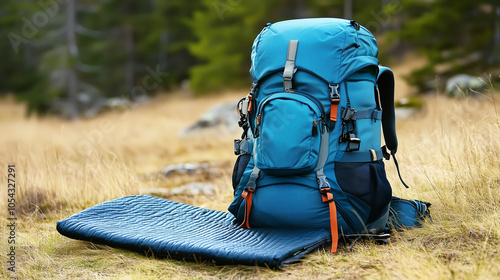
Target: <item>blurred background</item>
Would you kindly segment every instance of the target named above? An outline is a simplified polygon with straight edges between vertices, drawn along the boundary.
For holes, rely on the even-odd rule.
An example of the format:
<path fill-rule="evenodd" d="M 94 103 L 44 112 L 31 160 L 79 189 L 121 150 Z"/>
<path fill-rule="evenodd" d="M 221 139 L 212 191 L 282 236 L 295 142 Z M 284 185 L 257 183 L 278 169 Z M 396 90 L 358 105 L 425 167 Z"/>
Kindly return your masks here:
<path fill-rule="evenodd" d="M 0 209 L 8 209 L 8 198 L 15 196 L 20 238 L 16 253 L 20 279 L 230 279 L 253 278 L 294 279 L 325 278 L 430 279 L 500 279 L 499 245 L 500 241 L 500 16 L 500 0 L 135 0 L 0 0 L 0 164 L 4 169 L 5 195 L 0 201 Z M 139 257 L 135 254 L 68 239 L 56 232 L 55 222 L 104 201 L 129 195 L 148 194 L 209 209 L 225 211 L 234 198 L 231 176 L 235 160 L 233 138 L 241 136 L 235 104 L 250 88 L 250 57 L 253 40 L 267 23 L 302 17 L 336 17 L 352 19 L 369 29 L 377 38 L 380 63 L 392 68 L 396 76 L 396 106 L 400 172 L 410 189 L 402 187 L 395 164 L 386 163 L 387 176 L 395 196 L 432 202 L 434 224 L 392 236 L 391 246 L 379 249 L 362 242 L 335 256 L 320 250 L 282 273 L 238 266 L 217 266 L 202 262 L 194 264 Z M 7 192 L 7 165 L 15 165 L 16 190 Z M 1 269 L 0 279 L 12 278 L 6 269 Z M 6 223 L 8 211 L 0 211 Z"/>
<path fill-rule="evenodd" d="M 193 95 L 216 93 L 224 89 L 237 89 L 248 88 L 251 81 L 248 73 L 252 42 L 266 23 L 295 18 L 312 17 L 341 17 L 355 20 L 369 29 L 377 38 L 380 50 L 379 57 L 381 64 L 396 64 L 410 55 L 415 58 L 411 61 L 412 70 L 403 77 L 415 94 L 447 90 L 449 95 L 468 95 L 467 89 L 479 82 L 478 91 L 487 84 L 496 83 L 500 73 L 500 2 L 490 0 L 462 1 L 452 0 L 295 0 L 291 1 L 277 0 L 145 0 L 141 1 L 123 0 L 42 0 L 38 1 L 18 0 L 3 0 L 0 11 L 0 95 L 9 95 L 26 104 L 26 115 L 54 114 L 70 119 L 94 116 L 107 109 L 145 100 L 159 93 L 165 94 L 181 90 Z M 458 93 L 453 90 L 461 83 L 466 85 Z M 449 80 L 456 82 L 446 89 Z"/>

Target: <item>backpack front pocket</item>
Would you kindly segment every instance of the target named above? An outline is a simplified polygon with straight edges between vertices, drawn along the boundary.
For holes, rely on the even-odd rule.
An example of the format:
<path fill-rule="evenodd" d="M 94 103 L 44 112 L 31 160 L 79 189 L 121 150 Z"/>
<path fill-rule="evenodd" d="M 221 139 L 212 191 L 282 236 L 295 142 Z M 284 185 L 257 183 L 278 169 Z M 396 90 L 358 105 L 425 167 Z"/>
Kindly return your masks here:
<path fill-rule="evenodd" d="M 281 175 L 295 174 L 309 172 L 314 170 L 318 160 L 321 141 L 321 134 L 324 116 L 324 109 L 322 104 L 314 98 L 304 93 L 294 92 L 295 93 L 284 92 L 271 95 L 262 101 L 259 105 L 256 113 L 257 123 L 255 134 L 256 136 L 256 151 L 255 156 L 256 166 L 260 169 L 270 174 Z"/>

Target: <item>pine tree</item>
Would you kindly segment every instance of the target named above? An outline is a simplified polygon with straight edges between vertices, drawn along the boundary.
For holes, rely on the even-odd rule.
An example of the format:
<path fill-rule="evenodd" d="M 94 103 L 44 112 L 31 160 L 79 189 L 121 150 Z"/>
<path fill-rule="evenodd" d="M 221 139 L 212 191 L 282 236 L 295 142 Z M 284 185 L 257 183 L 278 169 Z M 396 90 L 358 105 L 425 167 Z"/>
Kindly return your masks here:
<path fill-rule="evenodd" d="M 239 87 L 247 85 L 251 82 L 248 72 L 250 65 L 250 57 L 252 42 L 266 23 L 296 18 L 313 17 L 342 17 L 346 3 L 342 0 L 327 1 L 321 0 L 305 1 L 301 0 L 287 1 L 281 0 L 273 1 L 257 0 L 253 1 L 231 0 L 203 0 L 203 7 L 194 14 L 192 29 L 199 41 L 190 45 L 190 51 L 201 63 L 191 69 L 191 88 L 198 93 L 215 90 L 226 87 Z M 351 1 L 352 17 L 361 23 L 366 22 L 376 22 L 373 12 L 378 6 L 380 10 L 383 3 L 366 0 Z"/>
<path fill-rule="evenodd" d="M 33 6 L 32 1 L 24 0 L 4 0 L 0 9 L 0 43 L 0 56 L 2 63 L 0 63 L 0 93 L 22 93 L 15 96 L 20 100 L 28 102 L 28 112 L 33 112 L 38 105 L 35 104 L 45 104 L 46 99 L 38 94 L 39 90 L 43 88 L 43 79 L 40 74 L 33 70 L 36 66 L 39 60 L 37 47 L 35 45 L 35 41 L 39 34 L 40 28 L 34 25 L 32 21 L 35 14 L 40 10 L 40 6 Z"/>
<path fill-rule="evenodd" d="M 269 1 L 263 0 L 253 1 L 231 0 L 203 0 L 203 9 L 195 12 L 191 27 L 198 41 L 190 45 L 190 52 L 200 60 L 200 64 L 190 69 L 190 86 L 195 92 L 200 93 L 217 90 L 222 88 L 247 86 L 252 82 L 248 73 L 250 66 L 250 56 L 252 43 L 256 36 L 268 22 L 272 22 L 299 17 L 309 16 L 305 1 L 298 0 L 292 1 Z"/>
<path fill-rule="evenodd" d="M 435 74 L 445 78 L 457 73 L 466 73 L 476 75 L 480 75 L 489 69 L 496 67 L 498 54 L 495 50 L 495 29 L 496 7 L 489 0 L 463 1 L 444 0 L 426 1 L 405 0 L 403 4 L 402 23 L 401 30 L 394 32 L 391 36 L 400 38 L 409 45 L 419 50 L 426 58 L 428 62 L 423 68 L 417 70 L 410 75 L 409 80 L 412 84 L 420 86 L 423 91 L 426 84 L 435 79 Z"/>

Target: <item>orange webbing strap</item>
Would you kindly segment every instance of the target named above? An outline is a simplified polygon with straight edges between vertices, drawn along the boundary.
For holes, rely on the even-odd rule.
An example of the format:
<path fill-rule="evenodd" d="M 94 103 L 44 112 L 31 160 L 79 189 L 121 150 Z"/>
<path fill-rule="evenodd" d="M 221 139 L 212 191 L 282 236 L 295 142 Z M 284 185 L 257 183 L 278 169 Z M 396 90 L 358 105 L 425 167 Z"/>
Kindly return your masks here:
<path fill-rule="evenodd" d="M 249 217 L 252 205 L 252 201 L 253 191 L 252 189 L 248 189 L 243 191 L 242 196 L 245 200 L 246 201 L 245 206 L 245 211 L 244 220 L 240 226 L 240 227 L 248 229 L 250 228 L 249 221 Z"/>
<path fill-rule="evenodd" d="M 331 102 L 330 116 L 330 120 L 336 122 L 337 120 L 337 114 L 338 106 L 340 99 L 332 99 Z"/>
<path fill-rule="evenodd" d="M 253 194 L 257 187 L 256 183 L 259 176 L 260 170 L 258 167 L 254 166 L 254 167 L 248 181 L 246 186 L 241 195 L 245 200 L 246 201 L 245 206 L 245 213 L 244 220 L 240 226 L 240 227 L 245 228 L 250 228 L 249 221 L 250 212 L 252 207 L 252 200 Z"/>
<path fill-rule="evenodd" d="M 325 191 L 322 195 L 322 200 L 323 202 L 327 202 L 329 203 L 330 223 L 332 239 L 332 243 L 331 252 L 336 254 L 338 242 L 338 234 L 336 208 L 335 202 L 333 199 L 333 194 L 328 191 Z"/>
<path fill-rule="evenodd" d="M 339 85 L 337 84 L 329 84 L 331 101 L 330 116 L 330 120 L 334 122 L 338 121 L 337 120 L 337 115 L 338 107 L 340 100 L 339 89 Z"/>

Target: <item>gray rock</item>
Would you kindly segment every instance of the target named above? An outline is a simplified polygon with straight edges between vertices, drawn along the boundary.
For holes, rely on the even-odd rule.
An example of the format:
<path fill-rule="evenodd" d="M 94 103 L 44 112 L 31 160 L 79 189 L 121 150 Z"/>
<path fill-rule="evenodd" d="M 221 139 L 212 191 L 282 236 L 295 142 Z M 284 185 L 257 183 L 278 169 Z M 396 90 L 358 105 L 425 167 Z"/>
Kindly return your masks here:
<path fill-rule="evenodd" d="M 227 103 L 223 103 L 216 106 L 204 113 L 197 122 L 191 125 L 185 129 L 181 132 L 181 136 L 184 137 L 188 136 L 197 132 L 218 131 L 222 128 L 222 129 L 230 132 L 234 132 L 238 130 L 238 123 L 239 117 L 236 111 L 236 102 L 231 102 Z"/>
<path fill-rule="evenodd" d="M 95 95 L 83 93 L 78 95 L 77 104 L 81 116 L 87 118 L 91 118 L 96 116 L 101 113 L 111 110 L 124 110 L 130 108 L 133 104 L 126 98 L 121 98 L 117 97 L 111 98 L 107 98 Z M 50 112 L 55 115 L 59 116 L 63 118 L 71 118 L 71 101 L 67 98 L 59 98 L 61 99 L 56 99 L 51 102 L 51 108 Z"/>
<path fill-rule="evenodd" d="M 412 117 L 417 111 L 417 109 L 408 107 L 406 108 L 402 107 L 404 108 L 395 108 L 395 113 L 396 119 L 408 119 Z"/>
<path fill-rule="evenodd" d="M 216 189 L 212 184 L 200 182 L 192 182 L 194 183 L 189 183 L 176 188 L 170 190 L 170 194 L 173 195 L 185 195 L 196 196 L 201 195 L 210 196 L 214 194 Z"/>
<path fill-rule="evenodd" d="M 211 184 L 207 183 L 199 182 L 191 182 L 193 183 L 188 183 L 176 188 L 170 189 L 159 188 L 155 189 L 151 189 L 141 190 L 141 194 L 153 195 L 154 196 L 167 197 L 180 195 L 195 196 L 203 195 L 204 196 L 212 196 L 215 194 L 216 190 L 215 186 Z"/>
<path fill-rule="evenodd" d="M 480 78 L 464 74 L 460 74 L 452 77 L 447 81 L 445 91 L 448 96 L 453 97 L 461 97 L 473 95 L 477 95 L 477 92 L 481 92 L 485 90 L 488 86 Z"/>
<path fill-rule="evenodd" d="M 182 174 L 194 175 L 195 174 L 202 174 L 211 173 L 213 170 L 212 165 L 209 163 L 183 163 L 185 164 L 180 164 L 172 165 L 165 167 L 161 172 L 161 174 L 165 176 L 165 177 Z"/>

